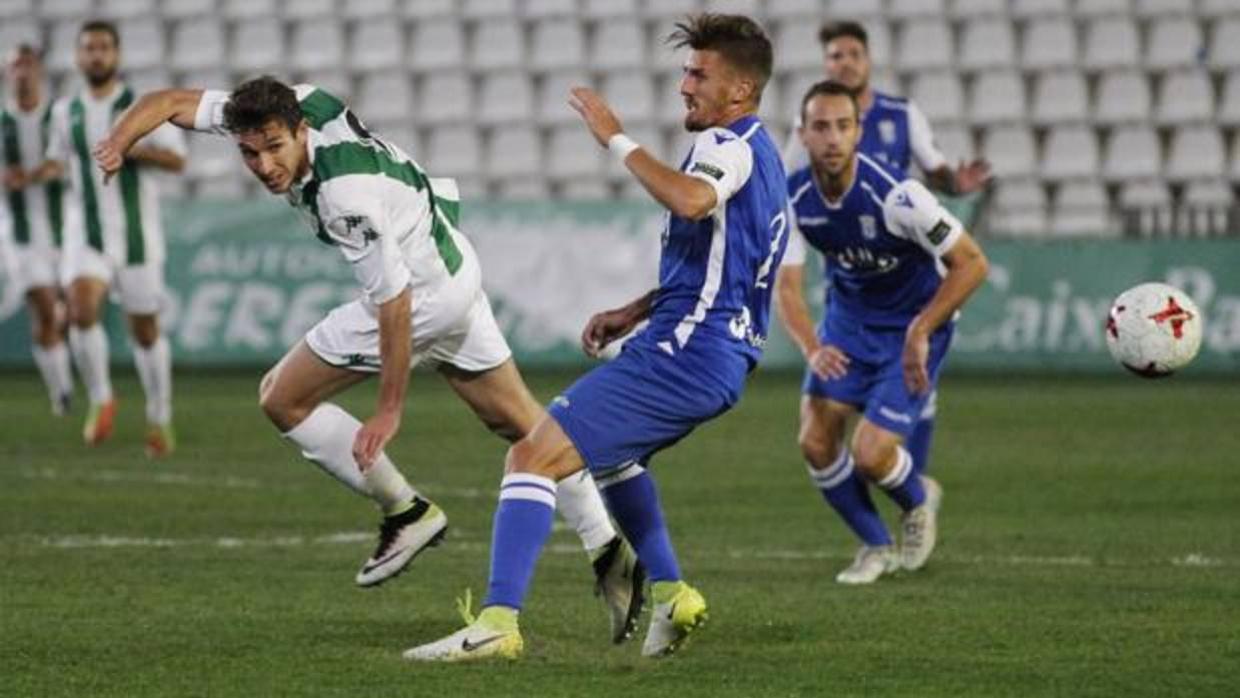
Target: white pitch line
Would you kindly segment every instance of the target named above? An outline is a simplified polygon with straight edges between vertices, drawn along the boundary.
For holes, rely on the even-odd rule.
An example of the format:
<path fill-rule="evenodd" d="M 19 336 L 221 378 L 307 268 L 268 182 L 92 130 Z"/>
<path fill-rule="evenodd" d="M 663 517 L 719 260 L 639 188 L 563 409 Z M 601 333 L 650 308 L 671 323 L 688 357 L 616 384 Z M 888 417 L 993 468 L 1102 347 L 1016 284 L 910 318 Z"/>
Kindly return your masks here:
<path fill-rule="evenodd" d="M 299 547 L 366 543 L 374 539 L 374 533 L 361 531 L 346 531 L 313 536 L 286 536 L 251 538 L 230 536 L 190 538 L 162 538 L 110 535 L 78 535 L 56 536 L 10 535 L 0 540 L 32 541 L 43 547 L 66 549 L 95 548 L 151 548 L 210 547 L 226 549 L 253 547 Z M 942 555 L 934 559 L 947 564 L 1046 567 L 1149 566 L 1167 565 L 1179 568 L 1212 568 L 1240 566 L 1240 561 L 1206 556 L 1200 553 L 1190 553 L 1182 556 L 1141 560 L 1100 558 L 1077 555 L 1061 556 L 1010 555 L 1006 556 L 966 555 Z M 730 549 L 721 555 L 737 560 L 844 560 L 847 556 L 819 551 L 784 549 Z M 469 539 L 468 533 L 455 528 L 449 541 L 449 549 L 471 552 L 488 552 L 489 542 Z M 546 552 L 558 555 L 583 555 L 580 544 L 550 543 L 545 548 Z M 690 556 L 720 556 L 717 551 L 689 551 Z"/>
<path fill-rule="evenodd" d="M 231 476 L 202 477 L 177 473 L 145 471 L 94 470 L 89 472 L 71 473 L 48 467 L 19 471 L 19 476 L 30 480 L 79 481 L 106 484 L 152 484 L 172 486 L 203 487 L 219 487 L 229 489 L 251 489 L 274 488 L 286 489 L 291 485 L 287 482 L 276 483 L 250 478 Z M 434 483 L 414 482 L 417 487 L 436 497 L 476 500 L 498 500 L 498 489 L 453 487 L 438 485 Z M 299 481 L 291 484 L 297 486 L 305 484 Z"/>

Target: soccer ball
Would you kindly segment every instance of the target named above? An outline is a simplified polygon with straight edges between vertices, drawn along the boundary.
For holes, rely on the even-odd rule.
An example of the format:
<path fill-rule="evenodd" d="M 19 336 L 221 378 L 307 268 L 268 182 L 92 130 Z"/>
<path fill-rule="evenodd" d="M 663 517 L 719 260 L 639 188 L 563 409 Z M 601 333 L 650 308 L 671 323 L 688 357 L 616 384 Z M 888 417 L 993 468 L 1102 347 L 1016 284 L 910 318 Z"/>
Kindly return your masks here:
<path fill-rule="evenodd" d="M 1188 364 L 1196 355 L 1201 344 L 1203 320 L 1197 306 L 1187 294 L 1177 288 L 1161 283 L 1144 283 L 1121 293 L 1111 305 L 1105 327 L 1106 344 L 1114 359 L 1133 373 L 1146 378 L 1164 377 Z"/>

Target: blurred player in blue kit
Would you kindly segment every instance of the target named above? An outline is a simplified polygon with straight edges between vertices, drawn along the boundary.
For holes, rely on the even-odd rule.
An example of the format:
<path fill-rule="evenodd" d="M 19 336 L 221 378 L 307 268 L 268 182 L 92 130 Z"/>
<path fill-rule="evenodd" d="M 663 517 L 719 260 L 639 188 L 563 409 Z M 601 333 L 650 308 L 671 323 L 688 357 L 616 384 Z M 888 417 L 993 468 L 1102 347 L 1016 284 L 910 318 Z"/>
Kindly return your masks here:
<path fill-rule="evenodd" d="M 936 482 L 917 473 L 904 443 L 916 426 L 937 381 L 952 335 L 955 314 L 986 277 L 987 263 L 982 251 L 963 227 L 922 184 L 884 166 L 858 150 L 863 136 L 860 109 L 854 91 L 841 83 L 825 81 L 812 86 L 803 100 L 799 134 L 811 164 L 790 174 L 788 185 L 794 230 L 778 277 L 776 301 L 782 320 L 809 362 L 801 401 L 799 442 L 816 487 L 863 543 L 853 563 L 836 577 L 838 582 L 864 585 L 895 569 L 919 570 L 934 549 L 941 490 Z M 824 255 L 828 294 L 825 319 L 815 332 L 803 297 L 802 284 L 806 241 Z M 870 481 L 884 490 L 903 511 L 900 543 L 897 549 L 868 492 Z M 861 415 L 848 448 L 843 440 L 848 419 Z"/>
<path fill-rule="evenodd" d="M 861 138 L 859 150 L 893 173 L 910 173 L 913 163 L 920 169 L 931 189 L 953 196 L 967 196 L 985 190 L 991 179 L 990 165 L 983 159 L 962 162 L 954 169 L 935 141 L 929 121 L 914 101 L 876 90 L 871 83 L 872 65 L 869 49 L 869 37 L 864 27 L 855 21 L 827 21 L 821 28 L 818 36 L 823 52 L 825 78 L 845 85 L 856 95 L 861 113 Z M 927 470 L 935 423 L 937 396 L 933 391 L 905 445 L 912 455 L 915 472 L 923 473 Z M 786 169 L 792 173 L 808 165 L 808 155 L 795 129 L 785 144 L 783 153 Z M 802 115 L 798 113 L 793 120 L 798 126 Z"/>

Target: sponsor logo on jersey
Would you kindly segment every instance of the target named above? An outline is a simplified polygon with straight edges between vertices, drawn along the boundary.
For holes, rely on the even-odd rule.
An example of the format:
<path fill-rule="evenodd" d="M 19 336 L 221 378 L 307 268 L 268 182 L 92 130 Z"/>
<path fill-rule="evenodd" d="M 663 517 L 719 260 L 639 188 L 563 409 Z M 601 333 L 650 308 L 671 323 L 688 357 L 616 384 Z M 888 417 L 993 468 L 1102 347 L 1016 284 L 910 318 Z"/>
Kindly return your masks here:
<path fill-rule="evenodd" d="M 724 176 L 723 170 L 713 165 L 703 162 L 696 162 L 691 169 L 691 172 L 700 172 L 714 178 L 718 181 L 722 180 Z"/>
<path fill-rule="evenodd" d="M 950 232 L 951 227 L 946 220 L 939 220 L 931 230 L 927 233 L 927 238 L 932 244 L 937 246 L 943 242 Z"/>

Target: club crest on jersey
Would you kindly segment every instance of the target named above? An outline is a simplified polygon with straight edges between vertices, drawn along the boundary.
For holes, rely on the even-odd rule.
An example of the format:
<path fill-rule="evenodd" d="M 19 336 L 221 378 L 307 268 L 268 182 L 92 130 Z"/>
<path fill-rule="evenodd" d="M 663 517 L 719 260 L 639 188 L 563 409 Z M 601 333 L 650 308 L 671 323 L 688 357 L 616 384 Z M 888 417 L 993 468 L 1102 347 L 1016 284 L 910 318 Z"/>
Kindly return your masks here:
<path fill-rule="evenodd" d="M 890 119 L 879 120 L 878 127 L 879 136 L 884 143 L 890 145 L 895 143 L 896 139 L 896 124 Z"/>
<path fill-rule="evenodd" d="M 863 237 L 868 240 L 873 240 L 877 238 L 877 229 L 875 217 L 868 215 L 860 215 L 858 218 L 861 228 L 861 232 Z"/>

